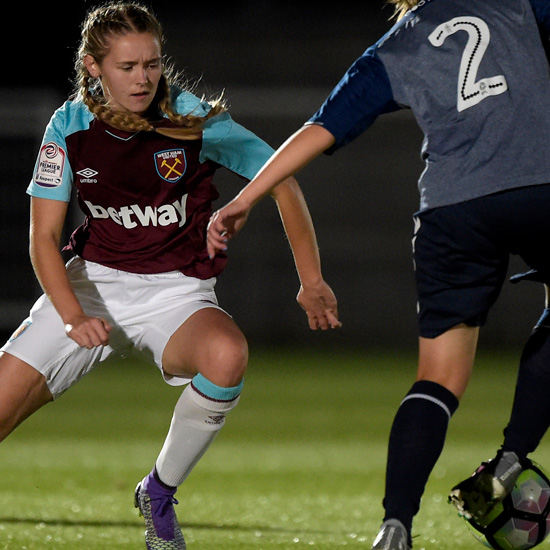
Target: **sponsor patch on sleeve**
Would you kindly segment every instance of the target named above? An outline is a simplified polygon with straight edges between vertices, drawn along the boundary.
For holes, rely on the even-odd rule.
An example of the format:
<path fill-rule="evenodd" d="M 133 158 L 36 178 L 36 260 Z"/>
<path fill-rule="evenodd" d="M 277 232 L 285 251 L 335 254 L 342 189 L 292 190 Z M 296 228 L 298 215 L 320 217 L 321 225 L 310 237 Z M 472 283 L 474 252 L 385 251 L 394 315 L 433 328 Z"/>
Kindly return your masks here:
<path fill-rule="evenodd" d="M 53 188 L 61 186 L 65 164 L 66 154 L 63 148 L 53 142 L 49 142 L 41 147 L 37 165 L 37 169 L 34 175 L 34 180 L 38 186 L 48 188 Z"/>

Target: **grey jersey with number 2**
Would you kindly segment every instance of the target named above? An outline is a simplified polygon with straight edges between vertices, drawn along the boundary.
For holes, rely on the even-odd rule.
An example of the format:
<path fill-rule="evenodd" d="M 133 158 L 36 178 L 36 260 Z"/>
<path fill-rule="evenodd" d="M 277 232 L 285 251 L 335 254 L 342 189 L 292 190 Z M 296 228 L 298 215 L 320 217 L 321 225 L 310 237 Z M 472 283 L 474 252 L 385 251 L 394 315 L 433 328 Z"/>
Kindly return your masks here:
<path fill-rule="evenodd" d="M 425 136 L 422 153 L 426 165 L 419 182 L 422 210 L 460 202 L 508 189 L 550 182 L 550 82 L 548 61 L 540 38 L 547 40 L 550 33 L 550 0 L 421 0 L 419 5 L 398 22 L 389 32 L 354 63 L 310 122 L 325 126 L 336 138 L 334 149 L 344 145 L 370 126 L 378 115 L 404 107 L 411 109 Z"/>

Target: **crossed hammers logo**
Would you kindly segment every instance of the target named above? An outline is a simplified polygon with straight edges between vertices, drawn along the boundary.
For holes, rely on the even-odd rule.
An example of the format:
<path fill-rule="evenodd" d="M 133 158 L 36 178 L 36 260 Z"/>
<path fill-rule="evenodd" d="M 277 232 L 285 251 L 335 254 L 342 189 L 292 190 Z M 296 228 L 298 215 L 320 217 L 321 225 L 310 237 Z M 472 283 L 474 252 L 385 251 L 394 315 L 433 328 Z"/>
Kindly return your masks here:
<path fill-rule="evenodd" d="M 175 169 L 180 163 L 181 165 L 181 161 L 179 158 L 175 158 L 173 164 L 171 165 L 164 159 L 161 164 L 161 167 L 166 167 L 169 169 L 168 170 L 164 176 L 167 180 L 169 178 L 173 171 L 178 177 L 180 177 L 184 174 Z"/>

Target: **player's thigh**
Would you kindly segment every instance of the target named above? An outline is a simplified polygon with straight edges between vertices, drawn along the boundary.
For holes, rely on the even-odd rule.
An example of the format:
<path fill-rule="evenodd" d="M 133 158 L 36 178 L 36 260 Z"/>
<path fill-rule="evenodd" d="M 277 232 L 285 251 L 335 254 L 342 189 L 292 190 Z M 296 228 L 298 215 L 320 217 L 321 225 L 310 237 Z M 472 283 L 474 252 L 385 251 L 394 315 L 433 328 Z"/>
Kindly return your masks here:
<path fill-rule="evenodd" d="M 14 429 L 34 412 L 53 399 L 45 378 L 42 374 L 28 364 L 12 355 L 0 352 L 0 440 L 4 439 Z"/>
<path fill-rule="evenodd" d="M 244 375 L 248 359 L 248 347 L 245 337 L 232 318 L 223 311 L 214 307 L 206 307 L 194 313 L 172 334 L 164 350 L 162 358 L 163 369 L 167 374 L 175 376 L 200 373 L 214 383 L 221 386 L 230 387 L 238 384 Z"/>

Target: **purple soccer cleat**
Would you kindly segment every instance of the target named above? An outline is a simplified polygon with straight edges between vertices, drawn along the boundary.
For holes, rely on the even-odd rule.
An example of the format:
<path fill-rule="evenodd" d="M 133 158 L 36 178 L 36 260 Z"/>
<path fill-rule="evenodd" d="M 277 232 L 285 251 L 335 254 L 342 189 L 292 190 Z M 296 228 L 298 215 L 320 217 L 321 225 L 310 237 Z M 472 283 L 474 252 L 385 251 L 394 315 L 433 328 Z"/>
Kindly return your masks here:
<path fill-rule="evenodd" d="M 156 480 L 152 472 L 142 480 L 136 487 L 134 505 L 139 509 L 140 515 L 144 518 L 146 527 L 145 536 L 146 545 L 148 550 L 186 550 L 185 541 L 177 520 L 176 514 L 173 505 L 178 503 L 174 496 L 176 490 L 167 489 Z"/>

